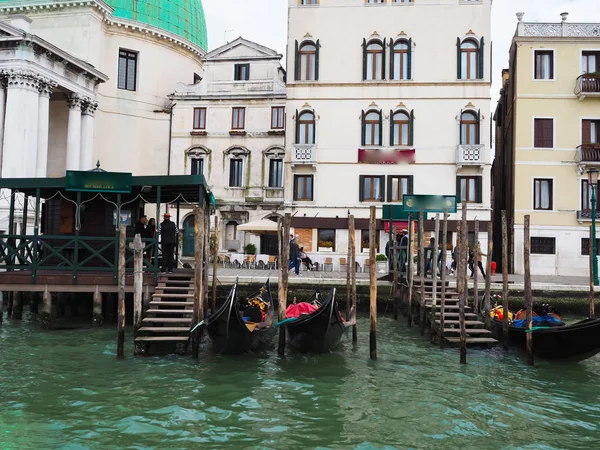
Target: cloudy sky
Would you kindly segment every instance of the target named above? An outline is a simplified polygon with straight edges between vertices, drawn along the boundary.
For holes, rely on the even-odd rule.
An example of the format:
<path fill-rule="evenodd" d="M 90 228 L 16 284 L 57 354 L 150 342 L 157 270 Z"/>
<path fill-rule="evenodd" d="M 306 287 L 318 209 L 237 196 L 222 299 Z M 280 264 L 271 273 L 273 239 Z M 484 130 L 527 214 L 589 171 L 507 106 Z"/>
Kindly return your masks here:
<path fill-rule="evenodd" d="M 203 0 L 208 29 L 209 48 L 213 49 L 240 36 L 274 49 L 285 55 L 287 34 L 287 0 Z M 501 69 L 508 65 L 508 54 L 511 38 L 514 33 L 517 20 L 514 14 L 519 11 L 525 11 L 525 21 L 543 21 L 560 22 L 560 12 L 569 12 L 569 22 L 600 22 L 600 0 L 493 0 L 492 35 L 494 54 L 493 69 L 494 83 L 491 96 L 495 98 L 500 87 L 499 82 Z M 285 59 L 281 62 L 285 66 Z"/>

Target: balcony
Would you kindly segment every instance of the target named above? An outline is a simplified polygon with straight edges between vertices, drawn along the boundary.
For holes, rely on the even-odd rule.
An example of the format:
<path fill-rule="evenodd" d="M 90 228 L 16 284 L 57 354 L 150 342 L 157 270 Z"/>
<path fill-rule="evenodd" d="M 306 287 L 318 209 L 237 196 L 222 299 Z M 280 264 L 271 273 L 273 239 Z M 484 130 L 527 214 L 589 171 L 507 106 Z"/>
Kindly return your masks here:
<path fill-rule="evenodd" d="M 586 210 L 581 210 L 577 211 L 577 220 L 580 222 L 587 221 L 591 221 L 592 219 L 592 213 L 591 209 L 584 209 Z M 600 221 L 600 211 L 596 211 L 596 219 Z"/>
<path fill-rule="evenodd" d="M 317 160 L 316 149 L 316 145 L 312 144 L 294 144 L 292 149 L 291 162 L 292 166 L 299 165 L 310 165 L 316 168 Z"/>
<path fill-rule="evenodd" d="M 485 153 L 485 145 L 481 144 L 469 144 L 467 145 L 458 145 L 457 150 L 457 158 L 456 163 L 459 170 L 464 166 L 478 166 L 482 172 L 484 166 L 486 162 Z"/>
<path fill-rule="evenodd" d="M 224 250 L 229 251 L 241 251 L 241 241 L 239 240 L 225 240 L 224 243 Z"/>
<path fill-rule="evenodd" d="M 575 94 L 579 99 L 581 101 L 587 97 L 596 97 L 600 98 L 600 72 L 590 73 L 584 74 L 578 77 L 575 89 Z"/>
<path fill-rule="evenodd" d="M 584 144 L 578 147 L 577 148 L 577 162 L 580 164 L 600 164 L 600 144 Z"/>

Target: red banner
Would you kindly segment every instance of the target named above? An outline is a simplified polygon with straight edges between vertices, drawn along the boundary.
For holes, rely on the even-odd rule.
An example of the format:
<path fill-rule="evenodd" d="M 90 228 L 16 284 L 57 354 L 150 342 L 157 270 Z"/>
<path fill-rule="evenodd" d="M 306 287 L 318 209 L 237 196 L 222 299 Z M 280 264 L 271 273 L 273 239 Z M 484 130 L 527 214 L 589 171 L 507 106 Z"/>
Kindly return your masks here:
<path fill-rule="evenodd" d="M 415 149 L 399 150 L 400 149 L 382 150 L 358 149 L 358 163 L 375 164 L 389 164 L 412 163 L 415 161 Z"/>

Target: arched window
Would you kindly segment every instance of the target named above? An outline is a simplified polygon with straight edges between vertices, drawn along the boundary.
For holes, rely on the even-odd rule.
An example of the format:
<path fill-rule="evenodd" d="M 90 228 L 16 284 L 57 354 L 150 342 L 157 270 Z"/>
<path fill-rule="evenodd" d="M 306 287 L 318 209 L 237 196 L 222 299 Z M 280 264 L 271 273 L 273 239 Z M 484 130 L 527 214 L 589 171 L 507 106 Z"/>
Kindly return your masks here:
<path fill-rule="evenodd" d="M 318 80 L 319 50 L 319 39 L 315 42 L 310 41 L 299 44 L 296 40 L 296 63 L 295 80 L 308 81 L 314 81 Z"/>
<path fill-rule="evenodd" d="M 411 118 L 407 112 L 403 111 L 399 111 L 392 114 L 392 139 L 390 143 L 393 146 L 407 145 L 411 145 L 412 140 L 411 131 Z"/>
<path fill-rule="evenodd" d="M 296 144 L 304 144 L 315 145 L 315 118 L 314 114 L 310 111 L 306 111 L 299 114 L 299 116 L 297 111 L 296 118 Z"/>
<path fill-rule="evenodd" d="M 367 146 L 382 146 L 382 116 L 380 111 L 367 111 L 366 114 L 363 110 L 362 115 L 362 145 Z"/>
<path fill-rule="evenodd" d="M 461 113 L 460 128 L 460 145 L 471 145 L 480 144 L 479 122 L 480 124 L 479 114 L 472 111 L 465 111 Z"/>
<path fill-rule="evenodd" d="M 469 38 L 462 40 L 458 37 L 457 39 L 458 61 L 457 78 L 469 80 L 478 79 L 483 79 L 483 58 L 484 40 L 482 37 L 478 44 L 477 39 Z"/>
<path fill-rule="evenodd" d="M 363 39 L 363 80 L 381 80 L 385 79 L 385 38 L 383 44 L 378 41 L 372 41 L 368 43 Z"/>
<path fill-rule="evenodd" d="M 390 79 L 395 80 L 407 80 L 411 79 L 411 54 L 412 40 L 399 40 L 392 46 L 392 52 L 390 74 Z"/>

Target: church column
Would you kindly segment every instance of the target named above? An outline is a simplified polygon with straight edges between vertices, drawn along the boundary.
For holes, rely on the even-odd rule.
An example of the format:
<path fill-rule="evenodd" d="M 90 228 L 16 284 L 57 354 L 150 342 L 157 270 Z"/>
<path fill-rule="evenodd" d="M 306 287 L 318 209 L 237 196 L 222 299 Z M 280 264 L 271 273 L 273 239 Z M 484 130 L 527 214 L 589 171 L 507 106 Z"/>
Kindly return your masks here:
<path fill-rule="evenodd" d="M 94 114 L 97 108 L 98 103 L 91 99 L 86 99 L 82 107 L 81 147 L 80 170 L 89 170 L 93 169 L 94 129 Z"/>
<path fill-rule="evenodd" d="M 37 136 L 39 92 L 40 78 L 32 72 L 15 70 L 7 73 L 7 83 L 5 117 L 2 160 L 2 177 L 6 178 L 23 177 L 34 177 L 36 169 L 37 149 Z"/>
<path fill-rule="evenodd" d="M 66 157 L 66 170 L 80 170 L 81 136 L 81 114 L 82 98 L 76 94 L 72 94 L 68 96 L 67 101 L 69 109 L 68 118 L 67 142 Z"/>
<path fill-rule="evenodd" d="M 37 159 L 36 172 L 36 177 L 43 178 L 47 176 L 48 147 L 49 131 L 49 101 L 52 90 L 56 85 L 51 82 L 43 82 L 40 86 L 40 91 L 38 113 Z"/>

